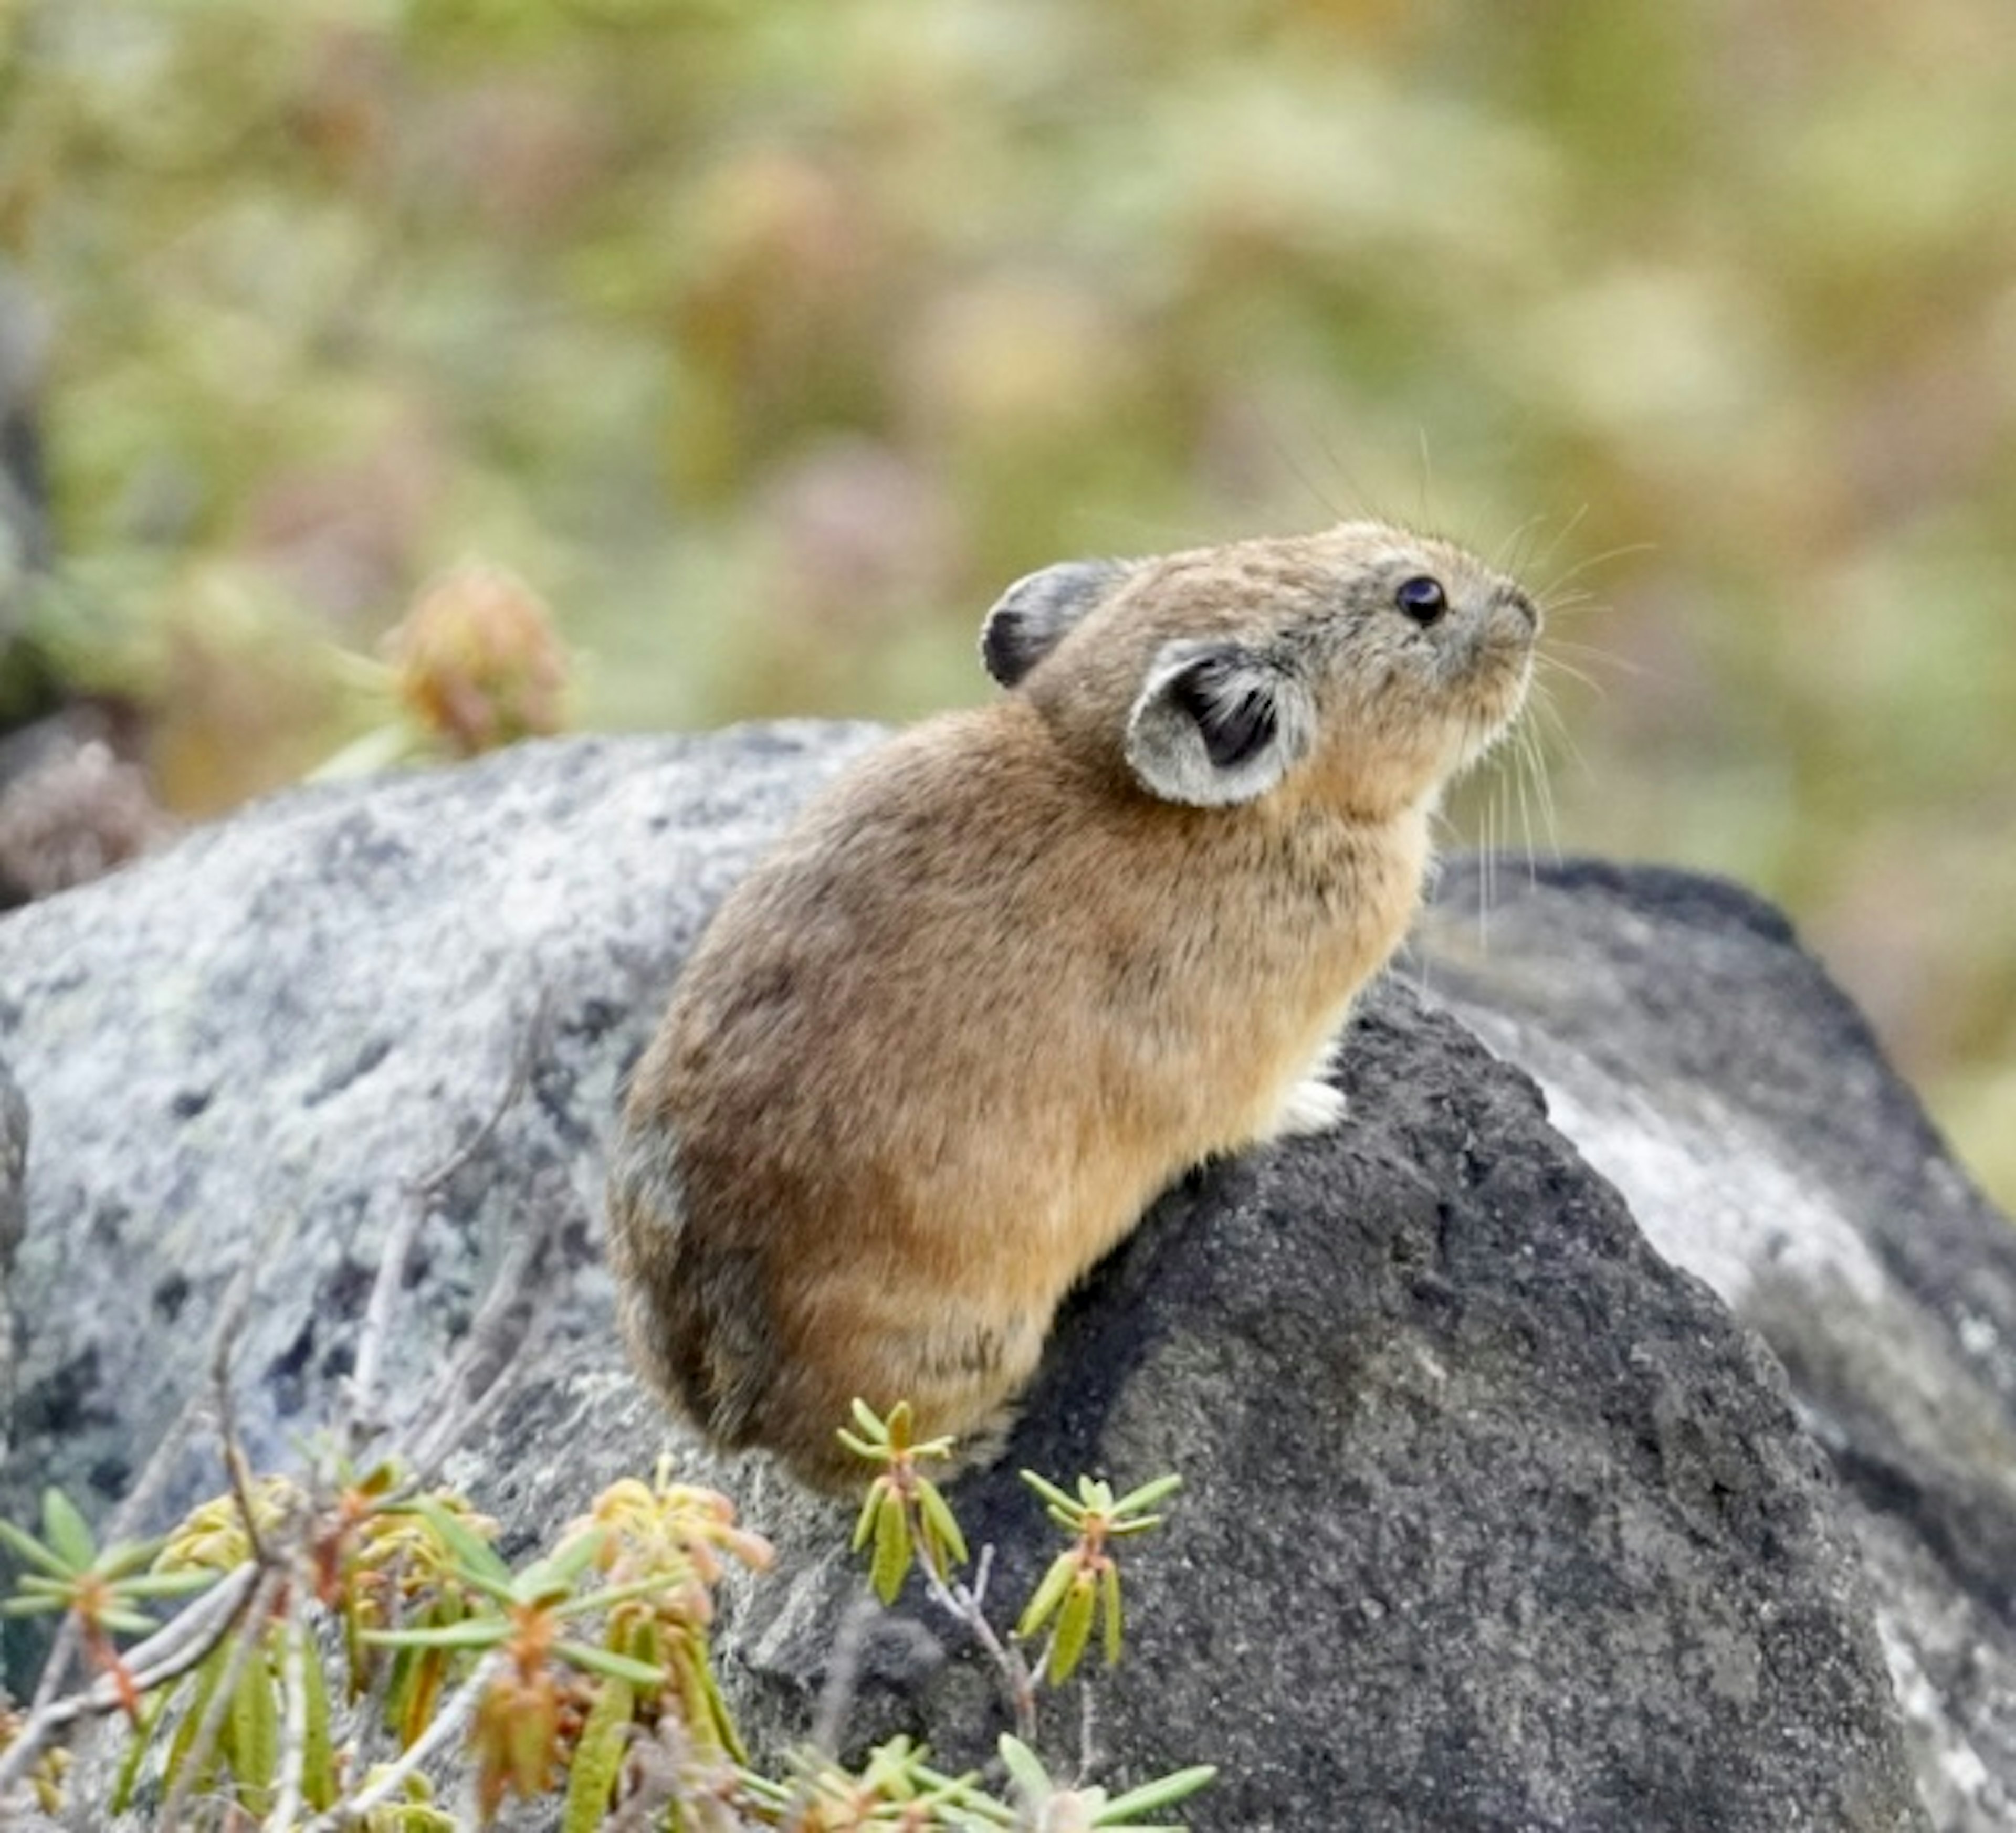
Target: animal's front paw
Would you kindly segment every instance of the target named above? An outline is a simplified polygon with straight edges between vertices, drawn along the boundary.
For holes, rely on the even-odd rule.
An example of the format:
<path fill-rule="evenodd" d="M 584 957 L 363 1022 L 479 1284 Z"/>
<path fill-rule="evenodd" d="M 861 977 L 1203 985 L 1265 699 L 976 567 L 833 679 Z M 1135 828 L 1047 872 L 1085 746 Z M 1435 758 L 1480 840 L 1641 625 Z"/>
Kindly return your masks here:
<path fill-rule="evenodd" d="M 1273 1135 L 1277 1138 L 1305 1136 L 1327 1131 L 1337 1124 L 1347 1112 L 1347 1101 L 1343 1094 L 1327 1083 L 1312 1079 L 1297 1084 L 1290 1093 L 1276 1119 Z"/>

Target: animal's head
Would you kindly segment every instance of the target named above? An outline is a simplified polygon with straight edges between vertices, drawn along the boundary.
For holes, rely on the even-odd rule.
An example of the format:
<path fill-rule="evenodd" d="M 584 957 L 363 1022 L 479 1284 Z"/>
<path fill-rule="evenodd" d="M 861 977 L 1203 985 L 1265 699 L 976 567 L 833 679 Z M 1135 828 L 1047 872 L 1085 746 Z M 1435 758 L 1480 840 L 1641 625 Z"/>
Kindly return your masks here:
<path fill-rule="evenodd" d="M 988 614 L 981 638 L 984 660 L 997 681 L 1029 697 L 1074 754 L 1122 767 L 1150 796 L 1191 807 L 1232 807 L 1271 795 L 1314 798 L 1376 819 L 1433 799 L 1449 778 L 1483 753 L 1516 716 L 1524 702 L 1540 618 L 1520 587 L 1456 545 L 1377 523 L 1355 521 L 1312 536 L 1258 540 L 1143 560 L 1064 562 L 1029 576 L 1010 588 Z"/>

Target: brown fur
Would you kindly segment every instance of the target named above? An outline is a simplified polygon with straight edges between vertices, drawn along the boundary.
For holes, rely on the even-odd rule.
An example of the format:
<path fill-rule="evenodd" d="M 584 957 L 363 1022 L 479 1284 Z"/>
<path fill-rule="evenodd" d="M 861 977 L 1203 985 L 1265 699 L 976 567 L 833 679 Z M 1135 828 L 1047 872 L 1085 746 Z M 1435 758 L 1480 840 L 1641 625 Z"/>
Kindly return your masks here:
<path fill-rule="evenodd" d="M 1525 595 L 1456 548 L 1363 523 L 1308 537 L 1248 542 L 1112 569 L 1088 606 L 997 703 L 927 721 L 874 752 L 830 789 L 726 900 L 686 965 L 665 1020 L 633 1077 L 610 1174 L 610 1246 L 632 1348 L 653 1382 L 721 1443 L 767 1447 L 821 1485 L 858 1476 L 833 1436 L 856 1395 L 881 1409 L 908 1398 L 924 1432 L 988 1432 L 1032 1372 L 1058 1302 L 1174 1178 L 1201 1160 L 1335 1119 L 1337 1097 L 1310 1091 L 1357 993 L 1396 947 L 1413 913 L 1429 855 L 1428 822 L 1443 784 L 1500 732 L 1523 699 L 1536 618 Z M 1256 645 L 1312 717 L 1309 745 L 1269 789 L 1233 806 L 1193 807 L 1159 799 L 1129 766 L 1128 723 L 1166 642 L 1208 638 Z M 1424 574 L 1444 585 L 1451 609 L 1427 631 L 1395 605 L 1399 581 Z"/>

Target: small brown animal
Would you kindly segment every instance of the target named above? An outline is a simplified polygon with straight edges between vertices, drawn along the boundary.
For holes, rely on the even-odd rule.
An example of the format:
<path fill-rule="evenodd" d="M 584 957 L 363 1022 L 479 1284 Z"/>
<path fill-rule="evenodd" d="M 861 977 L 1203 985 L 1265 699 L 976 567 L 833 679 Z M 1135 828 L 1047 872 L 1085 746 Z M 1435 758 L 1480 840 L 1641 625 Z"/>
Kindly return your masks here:
<path fill-rule="evenodd" d="M 649 1378 L 720 1445 L 766 1447 L 822 1487 L 859 1477 L 833 1436 L 856 1395 L 881 1410 L 909 1399 L 922 1433 L 996 1433 L 1035 1365 L 1059 1301 L 1176 1177 L 1208 1158 L 1335 1123 L 1344 1098 L 1323 1080 L 1355 995 L 1395 949 L 1417 905 L 1441 790 L 1505 730 L 1523 703 L 1539 618 L 1525 592 L 1453 545 L 1363 521 L 1305 537 L 1258 540 L 1138 561 L 1057 565 L 1012 586 L 985 621 L 981 652 L 1005 698 L 923 723 L 869 754 L 823 795 L 725 900 L 694 951 L 629 1090 L 610 1171 L 610 1246 L 631 1347 Z"/>

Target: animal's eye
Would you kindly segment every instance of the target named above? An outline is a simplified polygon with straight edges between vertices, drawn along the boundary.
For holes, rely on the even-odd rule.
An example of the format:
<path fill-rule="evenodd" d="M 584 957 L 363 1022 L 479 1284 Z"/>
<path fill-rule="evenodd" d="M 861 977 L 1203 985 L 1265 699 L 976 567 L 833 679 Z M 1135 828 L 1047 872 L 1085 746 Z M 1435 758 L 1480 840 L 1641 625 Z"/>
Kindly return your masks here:
<path fill-rule="evenodd" d="M 1398 609 L 1424 627 L 1435 623 L 1449 607 L 1445 589 L 1438 580 L 1428 576 L 1416 576 L 1404 581 L 1397 589 L 1395 597 Z"/>

